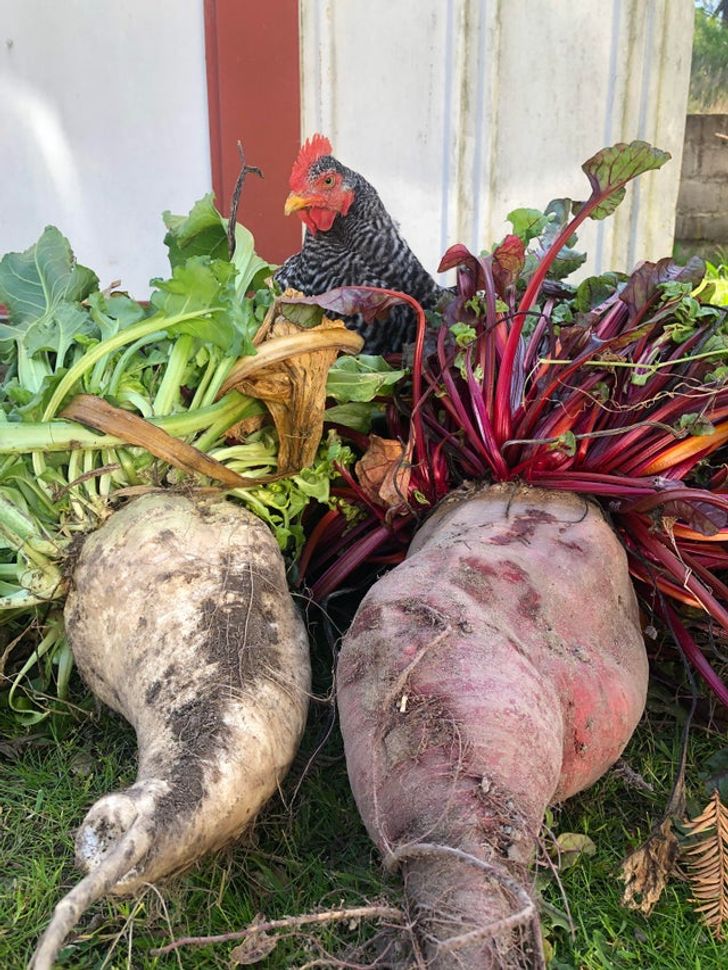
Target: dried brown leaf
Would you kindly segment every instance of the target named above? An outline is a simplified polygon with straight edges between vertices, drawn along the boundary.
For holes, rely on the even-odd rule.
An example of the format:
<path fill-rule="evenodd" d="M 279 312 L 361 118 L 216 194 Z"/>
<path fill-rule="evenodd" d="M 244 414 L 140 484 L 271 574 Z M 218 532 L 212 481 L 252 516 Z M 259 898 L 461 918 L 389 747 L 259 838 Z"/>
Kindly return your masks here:
<path fill-rule="evenodd" d="M 722 803 L 719 791 L 715 789 L 709 803 L 698 817 L 684 823 L 688 838 L 696 840 L 683 849 L 683 858 L 693 892 L 692 902 L 696 903 L 696 910 L 717 939 L 724 939 L 724 925 L 728 919 L 728 808 Z"/>
<path fill-rule="evenodd" d="M 641 846 L 625 859 L 622 865 L 622 875 L 625 885 L 622 902 L 628 907 L 649 915 L 658 901 L 675 867 L 679 850 L 678 838 L 674 830 L 672 819 L 668 816 L 651 834 Z"/>
<path fill-rule="evenodd" d="M 309 356 L 317 351 L 331 351 L 355 354 L 359 352 L 363 345 L 363 339 L 356 333 L 347 329 L 341 320 L 324 319 L 320 325 L 313 328 L 303 329 L 280 317 L 270 328 L 266 340 L 258 346 L 256 355 L 241 357 L 232 368 L 217 396 L 217 400 L 246 379 L 276 363 L 300 356 Z M 292 328 L 285 332 L 280 329 L 283 323 Z"/>
<path fill-rule="evenodd" d="M 242 477 L 221 463 L 188 444 L 177 439 L 139 416 L 110 404 L 101 398 L 91 395 L 81 394 L 70 401 L 61 414 L 65 418 L 78 421 L 97 430 L 120 438 L 127 443 L 142 447 L 155 456 L 186 472 L 201 474 L 231 488 L 240 487 L 248 488 L 262 480 Z"/>
<path fill-rule="evenodd" d="M 411 444 L 406 449 L 398 440 L 386 439 L 371 434 L 369 448 L 355 466 L 356 475 L 363 490 L 370 500 L 389 509 L 397 508 L 406 501 L 411 472 Z"/>
<path fill-rule="evenodd" d="M 259 347 L 256 356 L 243 358 L 234 365 L 220 393 L 235 387 L 243 393 L 264 401 L 274 421 L 279 439 L 277 462 L 279 474 L 294 474 L 313 463 L 323 433 L 326 387 L 329 368 L 341 350 L 354 354 L 362 348 L 362 337 L 346 328 L 343 321 L 324 318 L 316 327 L 304 329 L 280 316 L 267 326 L 267 338 Z"/>
<path fill-rule="evenodd" d="M 253 932 L 230 952 L 230 961 L 232 965 L 251 965 L 261 962 L 275 950 L 278 940 L 277 936 L 261 931 L 257 933 Z M 248 927 L 248 931 L 254 931 L 255 927 L 266 923 L 264 914 L 258 914 Z"/>

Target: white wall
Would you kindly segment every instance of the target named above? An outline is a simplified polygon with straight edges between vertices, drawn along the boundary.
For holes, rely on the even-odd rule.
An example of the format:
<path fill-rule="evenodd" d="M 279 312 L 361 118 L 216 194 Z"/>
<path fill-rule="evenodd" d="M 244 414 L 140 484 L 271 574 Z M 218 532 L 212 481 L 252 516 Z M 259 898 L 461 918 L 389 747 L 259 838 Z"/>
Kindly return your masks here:
<path fill-rule="evenodd" d="M 589 224 L 581 238 L 592 254 L 591 267 L 627 269 L 642 257 L 657 258 L 671 251 L 691 51 L 693 0 L 301 0 L 302 133 L 328 133 L 341 160 L 360 170 L 376 185 L 416 251 L 433 271 L 445 247 L 456 241 L 487 248 L 508 229 L 503 217 L 516 205 L 544 206 L 553 196 L 587 194 L 580 163 L 605 144 L 640 137 L 672 152 L 674 160 L 659 172 L 643 176 L 611 221 Z M 166 208 L 181 212 L 211 187 L 202 0 L 0 0 L 0 252 L 28 247 L 48 223 L 57 224 L 70 239 L 79 259 L 97 270 L 104 284 L 118 277 L 135 295 L 146 295 L 148 278 L 167 272 L 160 213 Z"/>
<path fill-rule="evenodd" d="M 588 223 L 579 239 L 591 252 L 590 269 L 626 269 L 642 258 L 658 258 L 671 252 L 687 99 L 694 0 L 371 0 L 302 0 L 303 134 L 321 131 L 330 137 L 339 160 L 360 171 L 374 184 L 426 266 L 434 270 L 444 249 L 459 240 L 476 249 L 489 246 L 509 229 L 504 216 L 518 205 L 543 208 L 552 197 L 585 198 L 590 189 L 579 165 L 605 145 L 641 138 L 671 152 L 674 159 L 661 171 L 641 176 L 614 217 L 604 223 Z"/>
<path fill-rule="evenodd" d="M 2 0 L 0 7 L 0 253 L 29 247 L 47 224 L 56 224 L 69 238 L 79 260 L 98 272 L 103 285 L 121 277 L 124 286 L 137 296 L 147 295 L 149 278 L 168 272 L 161 211 L 184 211 L 211 187 L 202 0 Z"/>

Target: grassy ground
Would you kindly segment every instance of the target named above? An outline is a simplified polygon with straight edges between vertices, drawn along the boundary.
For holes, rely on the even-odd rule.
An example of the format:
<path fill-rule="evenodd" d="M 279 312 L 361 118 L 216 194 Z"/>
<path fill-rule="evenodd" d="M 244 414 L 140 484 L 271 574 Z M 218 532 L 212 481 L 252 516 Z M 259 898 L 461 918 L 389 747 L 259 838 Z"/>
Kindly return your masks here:
<path fill-rule="evenodd" d="M 104 967 L 227 968 L 230 944 L 183 952 L 180 963 L 174 955 L 154 959 L 148 951 L 175 936 L 226 932 L 246 926 L 259 911 L 272 918 L 346 903 L 356 905 L 381 893 L 383 883 L 349 794 L 339 750 L 330 745 L 318 764 L 308 774 L 295 802 L 287 807 L 280 798 L 271 805 L 249 840 L 156 892 L 150 890 L 141 901 L 115 901 L 99 904 L 84 918 L 79 939 L 66 949 L 60 965 L 79 970 Z M 17 758 L 1 764 L 0 787 L 4 793 L 0 829 L 0 968 L 22 968 L 57 899 L 74 881 L 72 833 L 90 804 L 105 791 L 129 783 L 134 777 L 134 738 L 119 719 L 105 713 L 97 720 L 72 731 L 59 742 L 31 743 L 21 749 Z M 264 966 L 280 968 L 294 966 L 308 952 L 293 944 L 282 944 Z M 357 934 L 345 930 L 332 945 L 352 942 Z M 325 929 L 316 936 L 325 947 L 332 940 Z M 292 776 L 283 795 L 290 800 L 296 780 Z M 314 726 L 307 740 L 315 743 L 319 726 Z"/>
<path fill-rule="evenodd" d="M 349 794 L 339 740 L 335 731 L 305 776 L 294 801 L 290 803 L 307 757 L 321 738 L 331 709 L 321 705 L 314 710 L 304 752 L 280 799 L 271 805 L 246 843 L 210 860 L 195 871 L 135 901 L 107 901 L 96 905 L 83 919 L 78 936 L 64 949 L 60 965 L 74 970 L 229 967 L 230 944 L 220 944 L 155 958 L 149 950 L 182 935 L 221 933 L 243 928 L 260 912 L 271 918 L 385 898 L 398 904 L 397 880 L 385 881 Z M 596 854 L 560 874 L 574 926 L 573 936 L 550 915 L 544 922 L 554 951 L 553 970 L 605 970 L 611 968 L 653 970 L 717 970 L 728 965 L 728 944 L 718 944 L 701 928 L 687 902 L 687 886 L 673 882 L 650 920 L 620 907 L 619 861 L 642 839 L 666 802 L 677 757 L 679 728 L 672 711 L 665 715 L 654 707 L 626 753 L 627 761 L 655 790 L 643 791 L 612 773 L 592 790 L 553 813 L 554 831 L 587 833 L 596 845 Z M 58 897 L 73 884 L 72 833 L 90 803 L 101 794 L 133 779 L 134 739 L 121 721 L 105 713 L 56 737 L 39 738 L 16 748 L 3 746 L 0 761 L 0 968 L 22 968 Z M 259 965 L 268 968 L 302 967 L 328 951 L 340 954 L 357 943 L 372 927 L 343 924 L 334 929 L 325 927 L 283 942 Z M 694 810 L 705 800 L 697 780 L 700 767 L 724 743 L 713 734 L 694 731 L 688 768 Z M 553 879 L 544 890 L 547 903 L 562 911 L 567 907 Z"/>
<path fill-rule="evenodd" d="M 618 877 L 622 859 L 648 836 L 652 823 L 660 819 L 668 799 L 680 748 L 680 729 L 671 711 L 665 717 L 659 705 L 653 703 L 623 758 L 654 790 L 647 791 L 625 780 L 621 773 L 614 770 L 589 791 L 569 801 L 555 813 L 554 826 L 557 833 L 572 832 L 588 834 L 596 846 L 596 853 L 560 874 L 574 927 L 573 939 L 566 929 L 553 927 L 547 935 L 554 948 L 553 970 L 696 970 L 717 970 L 728 966 L 728 943 L 719 943 L 700 925 L 689 903 L 689 885 L 673 879 L 650 918 L 620 906 L 623 885 Z M 709 795 L 699 777 L 707 759 L 726 743 L 712 732 L 693 730 L 687 769 L 688 787 L 688 808 L 691 815 L 701 811 Z M 544 891 L 546 901 L 563 911 L 566 906 L 554 879 Z"/>

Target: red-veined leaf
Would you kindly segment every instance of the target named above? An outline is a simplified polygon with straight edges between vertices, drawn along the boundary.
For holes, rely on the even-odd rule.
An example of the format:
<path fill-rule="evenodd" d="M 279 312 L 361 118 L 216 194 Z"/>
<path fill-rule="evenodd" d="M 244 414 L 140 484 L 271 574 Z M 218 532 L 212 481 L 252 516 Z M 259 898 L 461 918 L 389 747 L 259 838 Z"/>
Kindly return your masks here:
<path fill-rule="evenodd" d="M 522 240 L 516 235 L 508 235 L 493 252 L 493 275 L 496 292 L 504 299 L 506 298 L 507 290 L 515 284 L 524 265 L 525 257 L 525 246 Z"/>
<path fill-rule="evenodd" d="M 670 153 L 656 148 L 643 141 L 637 140 L 628 144 L 619 143 L 598 152 L 583 164 L 582 168 L 589 180 L 592 190 L 592 197 L 587 203 L 598 200 L 598 204 L 591 208 L 590 217 L 594 219 L 602 219 L 611 214 L 624 198 L 626 182 L 648 171 L 658 169 L 671 158 Z"/>
<path fill-rule="evenodd" d="M 353 316 L 359 314 L 368 322 L 385 315 L 395 306 L 413 302 L 411 298 L 394 290 L 365 286 L 345 286 L 336 288 L 315 296 L 280 297 L 280 303 L 311 304 L 342 316 Z"/>

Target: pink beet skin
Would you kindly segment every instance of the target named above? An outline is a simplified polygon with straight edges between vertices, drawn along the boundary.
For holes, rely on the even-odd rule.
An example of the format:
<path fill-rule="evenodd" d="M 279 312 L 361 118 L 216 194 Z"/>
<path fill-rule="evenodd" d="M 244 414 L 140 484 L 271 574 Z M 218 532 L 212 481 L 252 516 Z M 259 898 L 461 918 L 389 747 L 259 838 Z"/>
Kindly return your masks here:
<path fill-rule="evenodd" d="M 379 581 L 365 598 L 344 641 L 338 665 L 338 702 L 350 779 L 359 810 L 371 836 L 388 861 L 402 865 L 406 890 L 419 924 L 423 949 L 430 968 L 539 967 L 537 921 L 528 914 L 529 864 L 546 807 L 594 783 L 617 759 L 643 714 L 648 672 L 637 607 L 623 548 L 596 506 L 573 494 L 494 485 L 447 501 L 431 516 L 414 539 L 407 560 Z M 459 849 L 499 870 L 490 874 L 449 852 L 418 848 L 423 842 Z"/>

